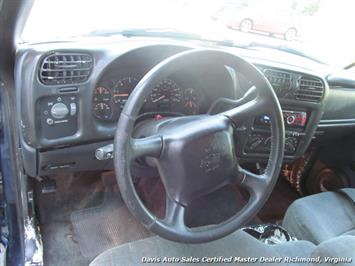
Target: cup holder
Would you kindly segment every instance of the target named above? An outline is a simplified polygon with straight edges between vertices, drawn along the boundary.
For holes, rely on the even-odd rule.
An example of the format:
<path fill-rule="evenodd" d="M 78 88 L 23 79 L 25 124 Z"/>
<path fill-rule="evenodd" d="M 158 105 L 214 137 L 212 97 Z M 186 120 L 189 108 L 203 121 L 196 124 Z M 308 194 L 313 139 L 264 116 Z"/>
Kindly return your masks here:
<path fill-rule="evenodd" d="M 245 232 L 249 234 L 258 240 L 264 243 L 269 245 L 273 245 L 297 240 L 296 238 L 291 236 L 287 230 L 280 226 L 275 224 L 264 224 L 260 225 L 255 225 L 246 227 L 242 229 Z"/>

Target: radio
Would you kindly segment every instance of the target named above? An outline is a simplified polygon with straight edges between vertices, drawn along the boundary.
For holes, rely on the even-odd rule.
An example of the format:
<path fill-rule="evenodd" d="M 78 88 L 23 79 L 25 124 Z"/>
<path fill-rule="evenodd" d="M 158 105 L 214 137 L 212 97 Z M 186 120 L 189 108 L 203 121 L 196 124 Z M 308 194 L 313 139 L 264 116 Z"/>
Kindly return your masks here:
<path fill-rule="evenodd" d="M 306 112 L 294 111 L 283 111 L 283 115 L 285 124 L 291 126 L 299 127 L 303 127 L 306 125 L 307 121 L 307 114 Z"/>
<path fill-rule="evenodd" d="M 284 122 L 286 127 L 298 127 L 302 128 L 306 126 L 307 120 L 307 113 L 304 111 L 292 111 L 285 110 L 283 113 Z M 257 118 L 256 117 L 255 124 L 258 125 L 266 125 L 266 126 L 270 125 L 270 117 L 266 115 L 265 115 Z"/>

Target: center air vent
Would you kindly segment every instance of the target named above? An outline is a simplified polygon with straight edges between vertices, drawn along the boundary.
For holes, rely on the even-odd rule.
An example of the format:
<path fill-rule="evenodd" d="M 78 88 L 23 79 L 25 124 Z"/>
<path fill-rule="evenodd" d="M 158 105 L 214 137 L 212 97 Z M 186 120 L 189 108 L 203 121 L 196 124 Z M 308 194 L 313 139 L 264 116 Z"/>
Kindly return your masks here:
<path fill-rule="evenodd" d="M 290 87 L 291 81 L 291 77 L 290 73 L 283 71 L 272 69 L 265 69 L 264 72 L 265 77 L 268 79 L 271 84 L 277 95 L 282 97 L 283 95 L 287 93 L 287 91 Z"/>
<path fill-rule="evenodd" d="M 296 98 L 296 99 L 304 101 L 317 102 L 318 102 L 322 99 L 324 92 L 324 86 L 321 80 L 317 78 L 303 76 L 299 81 L 299 85 L 298 89 L 295 94 Z"/>
<path fill-rule="evenodd" d="M 289 83 L 290 81 L 290 73 L 282 71 L 270 69 L 267 69 L 263 71 L 266 77 L 267 77 L 271 84 L 275 83 L 278 84 L 282 84 Z"/>
<path fill-rule="evenodd" d="M 83 53 L 55 53 L 45 57 L 41 64 L 39 76 L 40 80 L 43 84 L 49 85 L 64 84 L 70 84 L 79 83 L 83 82 L 87 80 L 91 72 L 93 65 L 93 60 L 91 55 Z"/>

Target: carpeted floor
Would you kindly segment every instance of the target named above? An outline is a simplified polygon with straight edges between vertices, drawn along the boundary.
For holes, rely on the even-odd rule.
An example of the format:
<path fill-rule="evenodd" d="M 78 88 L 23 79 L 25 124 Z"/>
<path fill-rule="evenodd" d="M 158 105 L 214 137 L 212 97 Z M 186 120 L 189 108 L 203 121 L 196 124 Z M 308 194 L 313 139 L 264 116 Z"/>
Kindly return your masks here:
<path fill-rule="evenodd" d="M 76 266 L 87 265 L 101 252 L 114 246 L 146 237 L 151 235 L 130 213 L 120 197 L 114 176 L 110 173 L 102 176 L 98 173 L 82 173 L 73 175 L 59 175 L 52 177 L 56 180 L 57 188 L 56 193 L 44 194 L 37 193 L 37 203 L 44 246 L 44 259 L 45 265 L 54 266 Z M 209 224 L 218 223 L 232 216 L 246 203 L 241 193 L 232 187 L 226 187 L 193 203 L 187 211 L 186 223 L 191 227 Z M 256 224 L 280 221 L 289 205 L 299 196 L 284 179 L 280 178 L 270 198 L 263 208 L 250 224 Z M 143 201 L 154 213 L 160 217 L 164 214 L 165 204 L 165 192 L 159 179 L 142 179 L 137 188 L 141 195 Z"/>
<path fill-rule="evenodd" d="M 82 256 L 78 242 L 73 230 L 70 220 L 70 216 L 73 211 L 92 207 L 101 203 L 104 196 L 104 188 L 99 173 L 82 173 L 74 175 L 57 175 L 50 178 L 56 179 L 57 188 L 57 192 L 46 194 L 36 193 L 37 206 L 37 210 L 40 221 L 40 225 L 44 248 L 44 264 L 50 266 L 75 266 L 88 265 L 94 256 L 90 257 L 86 257 Z"/>
<path fill-rule="evenodd" d="M 106 191 L 105 194 L 105 198 L 102 204 L 98 206 L 81 210 L 75 211 L 71 214 L 71 221 L 74 229 L 74 233 L 78 242 L 80 249 L 82 255 L 87 258 L 91 258 L 113 247 L 137 240 L 146 238 L 152 235 L 149 231 L 144 228 L 138 220 L 134 218 L 126 206 L 118 192 Z"/>

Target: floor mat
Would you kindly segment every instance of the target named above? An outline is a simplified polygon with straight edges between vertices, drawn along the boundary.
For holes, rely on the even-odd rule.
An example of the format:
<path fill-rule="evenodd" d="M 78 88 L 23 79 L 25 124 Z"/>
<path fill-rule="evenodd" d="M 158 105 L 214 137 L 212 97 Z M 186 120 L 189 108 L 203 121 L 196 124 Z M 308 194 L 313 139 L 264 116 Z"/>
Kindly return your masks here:
<path fill-rule="evenodd" d="M 44 265 L 49 266 L 84 266 L 88 265 L 93 259 L 93 257 L 89 258 L 86 258 L 81 255 L 79 246 L 76 241 L 73 237 L 72 227 L 70 221 L 66 222 L 53 222 L 41 227 L 41 232 L 43 237 L 44 249 Z"/>
<path fill-rule="evenodd" d="M 111 192 L 105 194 L 105 199 L 102 205 L 96 207 L 75 211 L 71 215 L 71 220 L 76 238 L 79 244 L 81 253 L 85 257 L 93 257 L 112 247 L 136 240 L 148 237 L 152 234 L 142 226 L 131 214 L 124 203 L 119 193 Z"/>
<path fill-rule="evenodd" d="M 36 183 L 36 209 L 39 220 L 44 249 L 44 265 L 49 266 L 88 266 L 94 257 L 86 258 L 81 255 L 80 248 L 75 238 L 70 218 L 71 213 L 76 210 L 89 208 L 100 205 L 103 201 L 104 197 L 104 187 L 100 177 L 100 173 L 96 172 L 85 172 L 74 174 L 60 174 L 49 177 L 56 181 L 57 193 L 53 193 L 41 194 L 41 183 Z"/>

